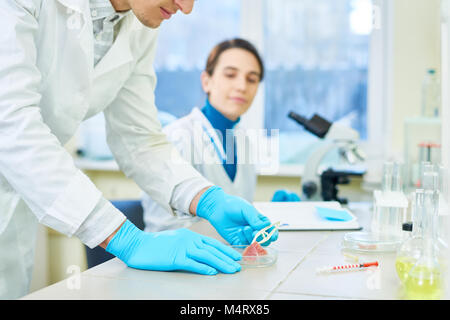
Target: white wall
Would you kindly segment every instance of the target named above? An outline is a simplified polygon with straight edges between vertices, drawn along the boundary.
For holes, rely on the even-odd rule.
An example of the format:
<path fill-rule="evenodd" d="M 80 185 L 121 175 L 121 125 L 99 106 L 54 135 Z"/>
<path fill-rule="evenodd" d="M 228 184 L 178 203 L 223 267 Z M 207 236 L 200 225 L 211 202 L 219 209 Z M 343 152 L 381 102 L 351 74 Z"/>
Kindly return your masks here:
<path fill-rule="evenodd" d="M 390 125 L 388 130 L 392 133 L 390 153 L 402 156 L 404 140 L 403 121 L 406 117 L 420 116 L 421 100 L 421 88 L 426 69 L 433 68 L 440 70 L 441 65 L 440 28 L 440 0 L 386 0 L 393 1 L 392 40 L 392 93 Z"/>

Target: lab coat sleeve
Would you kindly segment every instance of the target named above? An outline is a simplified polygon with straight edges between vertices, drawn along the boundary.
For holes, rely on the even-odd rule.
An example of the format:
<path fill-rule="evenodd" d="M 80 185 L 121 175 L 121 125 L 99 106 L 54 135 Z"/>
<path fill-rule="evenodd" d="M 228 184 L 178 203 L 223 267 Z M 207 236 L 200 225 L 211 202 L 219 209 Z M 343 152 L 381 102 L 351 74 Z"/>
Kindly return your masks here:
<path fill-rule="evenodd" d="M 34 39 L 37 35 L 38 27 L 37 16 L 41 1 L 21 0 L 1 0 L 0 5 L 0 19 L 2 27 L 0 34 L 0 173 L 26 203 L 41 223 L 69 236 L 74 235 L 103 198 L 101 193 L 88 178 L 75 166 L 72 158 L 42 119 L 40 108 L 40 90 L 41 75 L 36 65 L 37 50 Z M 108 224 L 121 218 L 121 212 L 108 209 Z M 114 231 L 114 226 L 110 226 L 109 235 Z"/>
<path fill-rule="evenodd" d="M 178 209 L 179 214 L 189 214 L 189 208 L 191 200 L 195 197 L 199 190 L 214 185 L 202 176 L 202 178 L 192 178 L 185 181 L 176 186 L 173 193 L 171 201 L 173 207 Z M 163 131 L 167 136 L 169 141 L 173 144 L 183 159 L 193 165 L 193 154 L 194 150 L 192 148 L 194 140 L 194 135 L 191 130 L 190 130 L 184 126 L 170 126 L 164 128 Z"/>
<path fill-rule="evenodd" d="M 138 184 L 142 190 L 148 194 L 169 212 L 173 209 L 182 210 L 184 208 L 177 208 L 177 204 L 172 201 L 172 196 L 175 188 L 182 183 L 194 178 L 205 179 L 190 164 L 183 159 L 162 131 L 161 125 L 157 117 L 157 111 L 154 99 L 154 92 L 156 85 L 156 77 L 153 67 L 154 54 L 156 49 L 157 31 L 151 29 L 147 32 L 143 32 L 140 51 L 142 52 L 131 75 L 122 88 L 116 98 L 104 111 L 108 144 L 121 170 Z M 191 198 L 183 202 L 190 202 Z"/>

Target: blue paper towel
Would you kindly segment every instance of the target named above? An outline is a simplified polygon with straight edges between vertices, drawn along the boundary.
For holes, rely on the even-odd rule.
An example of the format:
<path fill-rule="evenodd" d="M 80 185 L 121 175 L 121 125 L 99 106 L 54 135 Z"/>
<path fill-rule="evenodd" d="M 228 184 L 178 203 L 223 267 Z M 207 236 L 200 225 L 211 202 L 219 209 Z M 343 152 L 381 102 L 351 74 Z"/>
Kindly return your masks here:
<path fill-rule="evenodd" d="M 331 209 L 333 208 L 318 207 L 316 206 L 317 213 L 318 213 L 320 217 L 327 220 L 336 221 L 349 221 L 353 219 L 353 217 L 345 210 Z"/>

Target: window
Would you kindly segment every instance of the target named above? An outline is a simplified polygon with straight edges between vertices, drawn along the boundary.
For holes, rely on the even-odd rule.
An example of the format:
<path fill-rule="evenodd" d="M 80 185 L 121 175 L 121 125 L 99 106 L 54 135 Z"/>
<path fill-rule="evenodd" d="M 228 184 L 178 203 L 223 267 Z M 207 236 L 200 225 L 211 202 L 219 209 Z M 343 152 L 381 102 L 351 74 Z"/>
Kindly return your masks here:
<path fill-rule="evenodd" d="M 344 122 L 359 132 L 362 139 L 367 138 L 367 123 L 366 119 L 367 101 L 367 86 L 371 24 L 371 0 L 282 0 L 264 0 L 263 17 L 263 36 L 265 61 L 267 70 L 264 98 L 265 129 L 280 129 L 280 163 L 303 163 L 315 147 L 319 145 L 319 140 L 286 116 L 291 110 L 308 118 L 316 113 L 330 121 Z"/>
<path fill-rule="evenodd" d="M 166 112 L 178 117 L 188 114 L 193 106 L 202 106 L 205 98 L 199 79 L 209 52 L 214 44 L 225 39 L 240 36 L 250 40 L 260 37 L 262 41 L 252 41 L 262 53 L 267 71 L 262 90 L 263 118 L 260 128 L 265 128 L 269 134 L 271 129 L 280 129 L 280 163 L 304 163 L 312 150 L 321 143 L 313 136 L 287 117 L 288 112 L 292 110 L 307 117 L 317 113 L 329 120 L 344 122 L 358 131 L 362 139 L 367 138 L 367 88 L 370 34 L 372 25 L 372 0 L 261 0 L 229 0 L 220 2 L 206 1 L 196 2 L 191 16 L 177 15 L 161 26 L 155 67 L 158 78 L 156 92 L 156 104 L 163 119 Z M 252 19 L 250 28 L 242 26 Z"/>
<path fill-rule="evenodd" d="M 266 75 L 251 109 L 242 119 L 241 125 L 265 129 L 270 136 L 271 129 L 279 129 L 280 164 L 304 164 L 313 149 L 320 145 L 320 140 L 306 131 L 287 116 L 291 110 L 307 117 L 317 113 L 330 121 L 344 122 L 359 132 L 363 140 L 374 133 L 374 126 L 368 127 L 368 88 L 369 52 L 372 36 L 372 1 L 377 4 L 378 0 L 240 0 L 214 1 L 195 1 L 194 11 L 189 15 L 179 13 L 161 25 L 155 61 L 155 70 L 158 78 L 155 95 L 155 100 L 163 126 L 174 119 L 188 114 L 194 106 L 202 107 L 206 97 L 201 88 L 200 75 L 205 65 L 207 56 L 214 45 L 223 40 L 240 36 L 251 41 L 259 50 L 265 63 Z M 381 122 L 382 117 L 376 116 L 376 121 Z M 376 132 L 382 132 L 376 124 Z M 375 118 L 371 113 L 370 119 Z"/>

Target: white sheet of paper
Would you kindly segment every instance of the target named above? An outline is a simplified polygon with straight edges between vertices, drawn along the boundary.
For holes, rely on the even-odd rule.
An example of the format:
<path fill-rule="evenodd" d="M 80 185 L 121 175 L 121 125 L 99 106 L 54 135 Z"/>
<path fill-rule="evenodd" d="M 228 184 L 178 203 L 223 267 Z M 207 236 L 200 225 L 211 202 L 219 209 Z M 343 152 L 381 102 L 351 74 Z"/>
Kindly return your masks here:
<path fill-rule="evenodd" d="M 356 217 L 347 209 L 342 207 L 339 202 L 314 202 L 303 201 L 299 202 L 254 202 L 253 204 L 257 210 L 266 216 L 273 222 L 279 221 L 281 222 L 279 230 L 357 230 L 361 229 Z M 316 211 L 316 206 L 342 210 L 346 210 L 354 219 L 347 221 L 333 221 L 321 218 Z"/>

